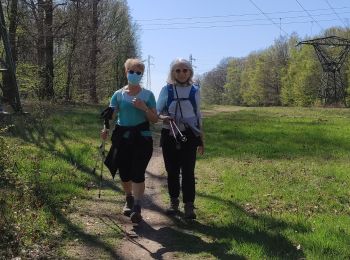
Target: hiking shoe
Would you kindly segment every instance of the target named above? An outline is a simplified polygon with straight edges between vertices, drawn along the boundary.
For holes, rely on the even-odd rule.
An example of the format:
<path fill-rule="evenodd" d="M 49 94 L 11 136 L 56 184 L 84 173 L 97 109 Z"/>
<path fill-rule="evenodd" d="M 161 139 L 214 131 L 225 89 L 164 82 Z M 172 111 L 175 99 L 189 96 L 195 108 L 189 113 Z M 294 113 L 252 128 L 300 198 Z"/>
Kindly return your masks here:
<path fill-rule="evenodd" d="M 129 215 L 133 212 L 132 211 L 134 204 L 134 197 L 132 195 L 128 195 L 127 197 L 126 195 L 126 200 L 125 204 L 123 208 L 123 214 L 126 216 L 131 216 Z"/>
<path fill-rule="evenodd" d="M 178 213 L 179 211 L 179 199 L 177 198 L 171 198 L 170 203 L 170 205 L 168 209 L 167 207 L 166 214 L 169 215 L 174 215 Z"/>
<path fill-rule="evenodd" d="M 139 205 L 134 205 L 134 206 L 130 215 L 130 220 L 131 218 L 132 223 L 138 223 L 142 221 L 141 210 L 141 206 Z"/>
<path fill-rule="evenodd" d="M 185 218 L 188 219 L 196 219 L 196 215 L 194 211 L 194 207 L 195 209 L 193 202 L 187 202 L 189 203 L 185 203 L 184 209 L 185 213 Z"/>

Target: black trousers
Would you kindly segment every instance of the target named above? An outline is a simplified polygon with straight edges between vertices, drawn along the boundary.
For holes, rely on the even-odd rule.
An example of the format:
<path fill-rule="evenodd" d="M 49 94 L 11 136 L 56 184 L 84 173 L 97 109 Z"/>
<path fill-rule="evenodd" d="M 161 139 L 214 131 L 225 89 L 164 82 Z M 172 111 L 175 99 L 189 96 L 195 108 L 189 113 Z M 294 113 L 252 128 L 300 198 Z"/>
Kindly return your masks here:
<path fill-rule="evenodd" d="M 195 169 L 196 155 L 198 143 L 198 138 L 194 136 L 190 130 L 182 132 L 188 138 L 187 142 L 182 143 L 178 144 L 172 135 L 169 135 L 169 129 L 162 129 L 161 136 L 161 144 L 163 153 L 163 157 L 168 177 L 167 179 L 168 185 L 168 191 L 171 198 L 178 198 L 180 194 L 180 189 L 182 189 L 183 201 L 185 203 L 190 202 L 194 202 L 195 198 L 195 176 L 194 171 Z M 180 184 L 180 173 L 181 175 L 181 187 Z"/>
<path fill-rule="evenodd" d="M 122 138 L 120 145 L 120 149 L 118 157 L 119 163 L 119 174 L 122 181 L 125 182 L 131 181 L 135 183 L 141 183 L 145 181 L 145 172 L 148 164 L 151 158 L 153 150 L 153 142 L 152 137 L 142 137 L 141 141 L 129 143 L 128 139 Z"/>

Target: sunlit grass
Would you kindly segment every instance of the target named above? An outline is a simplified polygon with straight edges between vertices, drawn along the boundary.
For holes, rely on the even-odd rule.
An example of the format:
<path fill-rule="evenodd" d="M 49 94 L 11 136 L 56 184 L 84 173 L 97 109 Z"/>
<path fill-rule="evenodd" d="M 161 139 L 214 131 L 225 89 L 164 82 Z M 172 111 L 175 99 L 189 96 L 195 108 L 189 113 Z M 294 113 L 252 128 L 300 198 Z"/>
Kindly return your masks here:
<path fill-rule="evenodd" d="M 296 258 L 305 257 L 309 259 L 332 258 L 342 259 L 350 257 L 350 192 L 349 188 L 350 180 L 350 138 L 350 111 L 345 109 L 261 108 L 221 113 L 205 119 L 206 155 L 198 160 L 197 169 L 198 184 L 197 189 L 198 198 L 197 203 L 201 217 L 217 229 L 217 233 L 211 232 L 205 233 L 220 238 L 229 249 L 222 256 L 231 254 L 255 259 L 278 258 Z"/>
<path fill-rule="evenodd" d="M 85 195 L 88 183 L 97 183 L 98 176 L 92 172 L 97 156 L 97 149 L 99 142 L 98 136 L 102 123 L 98 117 L 100 108 L 94 107 L 72 108 L 48 107 L 39 111 L 35 110 L 30 115 L 13 118 L 13 124 L 6 136 L 6 141 L 9 145 L 10 160 L 6 175 L 1 178 L 0 188 L 7 192 L 2 192 L 0 199 L 6 202 L 2 206 L 6 213 L 4 226 L 7 236 L 3 242 L 8 247 L 2 248 L 0 254 L 11 256 L 17 256 L 29 254 L 30 249 L 35 242 L 41 244 L 57 242 L 53 236 L 57 236 L 59 230 L 66 229 L 62 234 L 70 235 L 69 225 L 65 227 L 69 222 L 64 216 L 64 212 L 72 199 Z"/>

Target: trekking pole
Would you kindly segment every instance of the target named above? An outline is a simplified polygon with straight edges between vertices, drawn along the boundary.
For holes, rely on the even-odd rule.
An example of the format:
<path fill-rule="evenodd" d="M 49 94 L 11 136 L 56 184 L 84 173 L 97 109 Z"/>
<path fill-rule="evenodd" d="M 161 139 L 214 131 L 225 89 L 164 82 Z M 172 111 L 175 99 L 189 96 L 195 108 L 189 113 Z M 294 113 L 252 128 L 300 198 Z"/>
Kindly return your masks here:
<path fill-rule="evenodd" d="M 174 121 L 175 120 L 170 120 L 169 122 L 172 129 L 173 134 L 174 133 L 173 126 L 176 128 L 181 138 L 182 143 L 183 142 L 186 142 L 187 141 L 187 137 L 184 135 L 182 133 Z M 175 134 L 174 135 L 175 137 Z"/>
<path fill-rule="evenodd" d="M 103 172 L 104 162 L 106 157 L 105 152 L 105 143 L 106 143 L 105 139 L 102 138 L 102 141 L 98 149 L 101 160 L 100 176 L 99 191 L 98 195 L 99 199 L 101 197 L 101 193 L 103 178 Z M 112 119 L 113 111 L 115 110 L 111 107 L 109 107 L 102 111 L 101 116 L 104 120 L 103 131 L 104 132 L 108 131 L 110 128 L 109 120 Z M 97 158 L 93 172 L 95 174 L 98 162 L 98 160 Z"/>
<path fill-rule="evenodd" d="M 103 138 L 101 144 L 99 148 L 99 152 L 101 157 L 101 164 L 100 177 L 99 192 L 98 196 L 100 199 L 101 195 L 101 191 L 103 179 L 103 172 L 104 162 L 106 157 L 105 152 L 105 143 L 107 142 Z M 109 125 L 109 121 L 107 120 L 105 120 L 104 126 L 103 130 L 104 132 L 109 130 L 110 126 Z"/>
<path fill-rule="evenodd" d="M 103 171 L 105 156 L 105 141 L 106 140 L 102 139 L 102 142 L 99 148 L 99 150 L 101 158 L 101 163 L 100 178 L 99 189 L 98 198 L 102 197 L 101 196 L 101 192 L 103 179 Z M 106 128 L 104 125 L 104 130 L 106 130 Z"/>
<path fill-rule="evenodd" d="M 170 123 L 171 130 L 176 141 L 177 141 L 176 136 L 172 122 L 174 120 L 169 120 L 169 125 Z"/>

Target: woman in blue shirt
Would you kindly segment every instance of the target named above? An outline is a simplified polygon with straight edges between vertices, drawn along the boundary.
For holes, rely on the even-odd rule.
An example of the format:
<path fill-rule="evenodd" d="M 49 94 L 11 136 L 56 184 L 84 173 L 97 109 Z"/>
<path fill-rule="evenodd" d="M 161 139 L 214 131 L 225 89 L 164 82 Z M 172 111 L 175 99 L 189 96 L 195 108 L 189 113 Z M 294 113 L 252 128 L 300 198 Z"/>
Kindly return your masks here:
<path fill-rule="evenodd" d="M 128 80 L 128 84 L 114 93 L 110 102 L 110 107 L 114 109 L 114 114 L 117 115 L 116 125 L 112 135 L 112 148 L 108 154 L 105 162 L 107 166 L 111 171 L 112 175 L 115 174 L 116 169 L 119 169 L 119 173 L 124 191 L 126 196 L 126 202 L 122 212 L 126 215 L 130 217 L 132 222 L 137 223 L 142 220 L 141 211 L 141 200 L 143 196 L 145 188 L 145 170 L 151 158 L 153 150 L 153 142 L 149 124 L 157 122 L 158 118 L 155 107 L 156 107 L 155 98 L 151 91 L 141 87 L 140 84 L 144 71 L 145 65 L 138 59 L 128 59 L 125 63 L 125 72 Z M 102 130 L 101 137 L 106 140 L 108 134 L 108 130 Z"/>
<path fill-rule="evenodd" d="M 189 219 L 195 219 L 196 215 L 194 211 L 195 191 L 195 178 L 194 173 L 196 158 L 196 152 L 203 154 L 204 150 L 203 137 L 201 124 L 200 99 L 199 87 L 193 83 L 193 69 L 191 63 L 184 59 L 177 59 L 171 63 L 169 75 L 166 86 L 162 88 L 157 103 L 157 111 L 163 121 L 163 126 L 161 134 L 161 143 L 164 161 L 168 177 L 168 190 L 170 197 L 170 206 L 166 213 L 170 214 L 174 214 L 178 212 L 179 208 L 179 202 L 180 188 L 182 191 L 182 197 L 184 205 L 185 217 Z M 182 178 L 180 183 L 180 173 Z"/>

